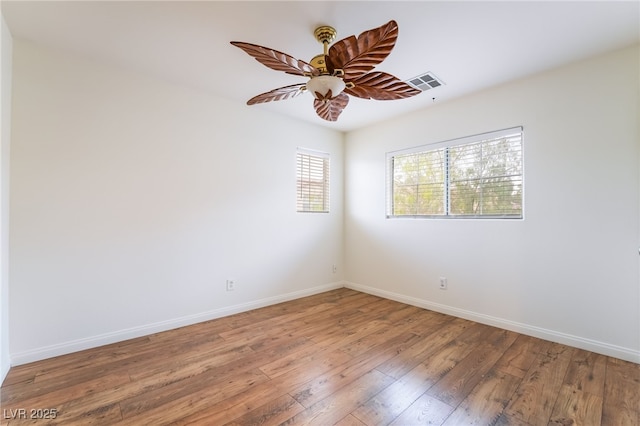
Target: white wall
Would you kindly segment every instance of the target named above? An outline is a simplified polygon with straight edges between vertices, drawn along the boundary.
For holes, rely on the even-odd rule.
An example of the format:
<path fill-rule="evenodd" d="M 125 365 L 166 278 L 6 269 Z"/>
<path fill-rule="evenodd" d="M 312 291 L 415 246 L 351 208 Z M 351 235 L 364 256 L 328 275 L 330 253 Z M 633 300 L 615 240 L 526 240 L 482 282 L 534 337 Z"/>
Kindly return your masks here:
<path fill-rule="evenodd" d="M 345 247 L 346 277 L 350 286 L 373 293 L 630 360 L 640 362 L 640 289 L 638 243 L 640 214 L 638 106 L 639 86 L 638 45 L 450 102 L 348 134 L 345 147 Z M 525 172 L 525 219 L 521 221 L 480 220 L 385 219 L 385 152 L 509 127 L 524 126 Z M 448 291 L 438 290 L 438 276 L 448 277 Z"/>
<path fill-rule="evenodd" d="M 0 61 L 2 81 L 0 87 L 1 98 L 0 111 L 0 231 L 0 385 L 9 371 L 10 363 L 11 365 L 9 342 L 9 216 L 9 187 L 11 123 L 11 95 L 12 65 L 12 37 L 3 17 L 1 17 L 1 57 Z"/>
<path fill-rule="evenodd" d="M 13 133 L 11 160 L 11 351 L 14 364 L 21 363 L 194 322 L 341 286 L 343 249 L 343 134 L 269 114 L 254 108 L 101 65 L 24 42 L 14 40 Z M 328 152 L 332 155 L 331 214 L 299 214 L 295 212 L 295 158 L 297 145 Z M 225 279 L 236 279 L 236 291 L 225 292 Z M 338 273 L 332 273 L 332 264 L 338 264 Z"/>

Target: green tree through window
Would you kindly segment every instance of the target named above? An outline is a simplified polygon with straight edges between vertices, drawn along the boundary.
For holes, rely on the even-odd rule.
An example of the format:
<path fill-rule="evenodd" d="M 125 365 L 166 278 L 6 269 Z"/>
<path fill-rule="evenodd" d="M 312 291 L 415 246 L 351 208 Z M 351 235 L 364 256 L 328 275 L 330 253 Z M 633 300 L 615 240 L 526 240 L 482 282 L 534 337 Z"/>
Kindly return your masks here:
<path fill-rule="evenodd" d="M 394 174 L 393 178 L 394 196 L 394 210 L 396 215 L 422 215 L 445 214 L 445 201 L 443 194 L 445 183 L 444 152 L 439 150 L 414 154 L 402 155 L 394 158 Z"/>
<path fill-rule="evenodd" d="M 388 216 L 480 217 L 522 218 L 522 128 L 517 128 L 436 144 L 437 147 L 424 146 L 402 152 L 388 154 L 390 185 Z"/>

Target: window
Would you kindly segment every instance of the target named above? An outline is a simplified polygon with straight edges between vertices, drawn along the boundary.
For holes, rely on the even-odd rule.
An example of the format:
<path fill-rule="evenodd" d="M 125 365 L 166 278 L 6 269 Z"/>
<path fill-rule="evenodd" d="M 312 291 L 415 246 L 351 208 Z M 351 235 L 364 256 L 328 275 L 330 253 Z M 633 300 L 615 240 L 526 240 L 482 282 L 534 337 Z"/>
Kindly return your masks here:
<path fill-rule="evenodd" d="M 393 152 L 387 154 L 387 217 L 490 218 L 523 218 L 523 192 L 522 127 L 509 129 Z"/>
<path fill-rule="evenodd" d="M 314 151 L 298 148 L 297 155 L 297 212 L 329 212 L 330 202 L 330 157 L 328 153 Z"/>

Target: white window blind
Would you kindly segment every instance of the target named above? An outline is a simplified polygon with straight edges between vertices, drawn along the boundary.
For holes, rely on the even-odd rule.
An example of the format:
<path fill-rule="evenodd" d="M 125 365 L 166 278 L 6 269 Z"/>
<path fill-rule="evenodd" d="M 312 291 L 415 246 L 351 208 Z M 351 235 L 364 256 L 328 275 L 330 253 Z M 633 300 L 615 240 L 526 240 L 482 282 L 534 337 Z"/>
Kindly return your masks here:
<path fill-rule="evenodd" d="M 522 127 L 518 127 L 394 152 L 387 154 L 387 217 L 394 217 L 508 218 L 523 218 L 523 190 Z"/>
<path fill-rule="evenodd" d="M 330 157 L 328 153 L 321 152 L 298 148 L 297 153 L 297 212 L 329 212 L 330 204 Z"/>

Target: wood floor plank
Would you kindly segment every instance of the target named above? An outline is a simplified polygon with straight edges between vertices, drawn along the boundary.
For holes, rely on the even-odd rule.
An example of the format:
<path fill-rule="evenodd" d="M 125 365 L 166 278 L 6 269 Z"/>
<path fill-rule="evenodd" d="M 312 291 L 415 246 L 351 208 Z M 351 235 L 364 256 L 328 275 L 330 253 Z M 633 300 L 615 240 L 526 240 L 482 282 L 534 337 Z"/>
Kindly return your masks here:
<path fill-rule="evenodd" d="M 353 426 L 392 424 L 404 426 L 421 424 L 552 425 L 639 425 L 640 415 L 640 365 L 499 329 L 343 288 L 222 318 L 11 368 L 0 390 L 4 418 L 0 418 L 0 425 L 48 424 L 57 425 L 141 425 L 310 424 Z M 18 409 L 56 408 L 57 419 L 49 421 L 19 419 L 15 414 Z"/>
<path fill-rule="evenodd" d="M 420 317 L 422 317 L 425 311 L 423 309 L 413 306 L 408 305 L 404 305 L 398 309 L 393 310 L 381 318 L 390 324 L 399 326 L 409 324 L 419 320 Z"/>
<path fill-rule="evenodd" d="M 396 378 L 400 378 L 433 354 L 450 344 L 472 324 L 467 321 L 455 319 L 434 330 L 432 334 L 427 335 L 417 343 L 403 352 L 386 362 L 377 369 L 382 372 Z"/>
<path fill-rule="evenodd" d="M 360 339 L 384 328 L 389 328 L 389 323 L 381 318 L 388 312 L 398 307 L 387 302 L 375 301 L 377 302 L 370 302 L 364 305 L 370 307 L 375 304 L 376 309 L 368 309 L 361 313 L 359 308 L 350 310 L 348 316 L 338 316 L 326 322 L 327 324 L 323 325 L 314 320 L 309 321 L 314 325 L 304 328 L 305 335 L 319 345 L 329 348 L 340 349 L 350 343 L 356 342 Z"/>
<path fill-rule="evenodd" d="M 398 333 L 402 331 L 383 323 L 381 323 L 379 328 L 372 333 L 370 333 L 354 341 L 349 342 L 341 346 L 340 350 L 352 356 L 357 356 L 367 352 L 388 340 Z"/>
<path fill-rule="evenodd" d="M 260 425 L 278 425 L 304 410 L 305 408 L 289 395 L 286 394 L 271 400 L 270 400 L 263 405 L 249 412 L 243 416 L 224 425 L 231 426 Z"/>
<path fill-rule="evenodd" d="M 32 408 L 59 407 L 66 402 L 76 400 L 100 391 L 106 388 L 120 387 L 130 383 L 129 375 L 120 373 L 118 374 L 110 374 L 94 378 L 87 378 L 85 381 L 71 385 L 63 385 L 58 387 L 48 386 L 45 391 L 39 388 L 34 384 L 33 393 L 29 393 L 29 389 L 24 389 L 18 393 L 12 393 L 10 400 L 2 402 L 2 409 L 7 410 L 22 408 Z"/>
<path fill-rule="evenodd" d="M 225 423 L 243 416 L 261 406 L 275 395 L 281 395 L 288 392 L 292 388 L 327 373 L 327 365 L 308 365 L 303 371 L 295 370 L 272 379 L 268 381 L 253 385 L 233 394 L 229 394 L 227 398 L 214 402 L 205 408 L 198 410 L 191 410 L 178 419 L 174 423 L 178 425 L 196 425 L 209 424 L 216 425 Z"/>
<path fill-rule="evenodd" d="M 602 398 L 604 393 L 604 382 L 606 371 L 607 360 L 605 356 L 579 349 L 575 349 L 564 380 L 564 384 L 568 385 L 579 391 L 591 394 Z"/>
<path fill-rule="evenodd" d="M 314 335 L 308 333 L 309 338 L 320 347 L 335 349 L 342 349 L 342 347 L 357 341 L 362 338 L 379 330 L 386 327 L 388 328 L 388 324 L 380 320 L 371 318 L 361 323 L 351 324 L 348 326 L 334 326 L 334 328 L 325 332 L 321 332 Z"/>
<path fill-rule="evenodd" d="M 390 424 L 394 426 L 423 425 L 442 425 L 446 419 L 454 409 L 454 408 L 437 399 L 424 393 L 420 398 L 413 403 Z"/>
<path fill-rule="evenodd" d="M 611 358 L 607 358 L 607 362 L 605 380 L 605 385 L 603 399 L 602 423 L 608 425 L 636 425 L 640 424 L 640 365 L 624 361 Z"/>
<path fill-rule="evenodd" d="M 529 336 L 523 335 L 519 335 L 513 344 L 507 350 L 495 366 L 496 369 L 517 377 L 523 378 L 531 367 L 537 357 L 541 352 L 545 352 L 551 342 L 545 341 Z"/>
<path fill-rule="evenodd" d="M 436 383 L 439 375 L 428 368 L 424 364 L 420 364 L 354 411 L 353 415 L 365 424 L 389 424 L 404 411 L 423 394 Z"/>
<path fill-rule="evenodd" d="M 428 394 L 454 407 L 458 406 L 476 386 L 493 366 L 502 354 L 489 345 L 482 345 L 472 351 L 460 362 L 454 367 L 428 391 Z"/>
<path fill-rule="evenodd" d="M 335 424 L 335 426 L 366 426 L 366 425 L 350 414 Z"/>
<path fill-rule="evenodd" d="M 547 425 L 560 390 L 572 356 L 573 349 L 564 345 L 553 343 L 545 353 L 539 354 L 536 360 L 524 378 L 515 395 L 505 411 L 510 417 L 531 425 Z"/>
<path fill-rule="evenodd" d="M 601 424 L 602 405 L 603 403 L 602 397 L 586 392 L 580 390 L 573 386 L 567 385 L 563 385 L 560 391 L 555 404 L 548 424 L 561 426 L 568 425 L 582 425 L 590 423 L 596 425 Z"/>
<path fill-rule="evenodd" d="M 186 388 L 195 389 L 189 385 L 190 380 L 202 381 L 204 376 L 198 374 L 205 373 L 210 369 L 206 368 L 202 369 L 198 364 L 194 364 L 193 369 L 175 369 L 171 366 L 167 366 L 167 371 L 162 374 L 153 375 L 145 374 L 141 374 L 139 379 L 133 381 L 129 384 L 125 386 L 115 387 L 108 387 L 77 400 L 70 400 L 60 406 L 60 412 L 70 416 L 79 416 L 78 413 L 84 410 L 98 410 L 113 403 L 124 403 L 138 399 L 144 401 L 148 399 L 152 399 L 155 394 L 171 393 L 172 386 L 164 387 L 173 384 L 173 388 L 178 389 Z M 186 367 L 190 367 L 187 363 Z"/>
<path fill-rule="evenodd" d="M 271 316 L 260 321 L 219 333 L 222 338 L 228 341 L 232 341 L 241 342 L 245 344 L 250 344 L 262 338 L 266 335 L 275 336 L 279 336 L 300 329 L 310 317 L 317 319 L 316 323 L 320 323 L 324 319 L 330 317 L 335 318 L 335 312 L 334 305 L 329 303 L 322 303 L 324 304 L 313 305 L 299 311 L 290 313 L 283 315 Z"/>
<path fill-rule="evenodd" d="M 241 392 L 242 390 L 253 386 L 257 383 L 269 381 L 264 375 L 250 372 L 238 374 L 232 379 L 222 382 L 213 381 L 204 383 L 198 382 L 196 389 L 187 387 L 181 391 L 165 395 L 158 395 L 150 400 L 145 400 L 144 395 L 131 401 L 124 401 L 120 404 L 122 412 L 124 424 L 135 424 L 158 425 L 171 423 L 180 420 L 186 413 L 207 408 L 218 401 L 224 400 L 230 395 Z"/>
<path fill-rule="evenodd" d="M 340 350 L 322 350 L 316 347 L 312 347 L 307 350 L 294 353 L 275 361 L 261 367 L 261 371 L 270 378 L 274 378 L 287 372 L 299 369 L 308 364 L 320 364 L 329 367 L 334 367 L 348 362 L 352 357 Z"/>
<path fill-rule="evenodd" d="M 363 353 L 376 346 L 381 342 L 385 341 L 388 337 L 405 331 L 421 335 L 425 328 L 436 329 L 441 325 L 448 322 L 446 318 L 436 317 L 429 315 L 410 315 L 403 318 L 398 316 L 396 322 L 390 323 L 383 321 L 377 329 L 372 332 L 348 345 L 345 345 L 341 348 L 346 352 L 355 355 Z M 416 329 L 421 329 L 420 333 L 415 332 Z"/>
<path fill-rule="evenodd" d="M 200 346 L 198 351 L 193 352 L 186 350 L 180 357 L 159 357 L 156 359 L 151 359 L 146 364 L 144 369 L 126 365 L 126 370 L 131 380 L 136 381 L 151 378 L 157 382 L 168 383 L 177 381 L 183 378 L 190 377 L 207 371 L 218 366 L 231 363 L 241 357 L 249 356 L 256 353 L 252 349 L 245 345 L 236 346 L 235 344 L 217 343 L 210 345 Z"/>
<path fill-rule="evenodd" d="M 444 326 L 456 321 L 457 318 L 425 310 L 421 314 L 416 321 L 411 323 L 411 327 L 407 330 L 409 331 L 423 337 L 432 336 Z M 461 323 L 466 324 L 470 324 L 470 322 L 462 319 Z"/>
<path fill-rule="evenodd" d="M 69 386 L 76 382 L 82 383 L 85 377 L 94 377 L 109 374 L 115 374 L 129 370 L 143 362 L 147 368 L 159 359 L 162 363 L 178 354 L 182 357 L 187 353 L 202 353 L 202 346 L 221 340 L 217 335 L 208 333 L 198 327 L 194 327 L 192 338 L 181 336 L 168 343 L 154 342 L 147 338 L 135 339 L 118 344 L 104 346 L 102 354 L 94 349 L 77 353 L 77 362 L 73 362 L 76 356 L 63 356 L 56 358 L 55 367 L 42 370 L 36 374 L 33 382 L 45 389 L 49 386 L 59 387 L 65 384 Z"/>
<path fill-rule="evenodd" d="M 345 364 L 334 368 L 326 373 L 315 378 L 293 389 L 290 393 L 295 399 L 306 407 L 309 407 L 349 384 L 359 377 L 375 368 L 386 360 L 405 350 L 421 338 L 412 333 L 406 333 L 406 334 L 398 336 L 382 345 L 358 356 L 354 358 Z"/>
<path fill-rule="evenodd" d="M 491 426 L 530 426 L 530 424 L 525 422 L 519 418 L 511 415 L 504 411 L 500 416 Z"/>
<path fill-rule="evenodd" d="M 101 405 L 95 408 L 87 408 L 74 416 L 65 411 L 64 420 L 65 421 L 58 424 L 65 425 L 110 425 L 120 423 L 122 420 L 122 416 L 119 404 L 117 402 L 105 405 Z M 42 424 L 42 421 L 38 421 L 34 424 Z"/>
<path fill-rule="evenodd" d="M 480 425 L 493 424 L 500 416 L 519 385 L 521 378 L 512 375 L 499 370 L 491 370 L 481 381 L 446 420 L 443 424 L 448 426 L 469 425 Z"/>
<path fill-rule="evenodd" d="M 54 379 L 58 376 L 74 375 L 84 367 L 96 368 L 96 366 L 114 361 L 118 361 L 129 356 L 139 356 L 141 351 L 148 345 L 150 341 L 148 337 L 133 339 L 122 342 L 82 351 L 69 355 L 65 355 L 49 359 L 46 363 L 36 362 L 18 366 L 11 368 L 3 384 L 3 388 L 6 389 L 10 386 L 24 382 L 35 383 L 36 377 L 38 376 L 42 377 L 46 376 Z"/>
<path fill-rule="evenodd" d="M 375 395 L 381 390 L 393 383 L 394 379 L 381 373 L 376 370 L 371 370 L 360 377 L 348 385 L 340 389 L 326 398 L 320 401 L 283 423 L 283 425 L 319 425 L 321 426 L 334 424 L 341 420 L 352 412 L 354 408 L 359 406 Z"/>

